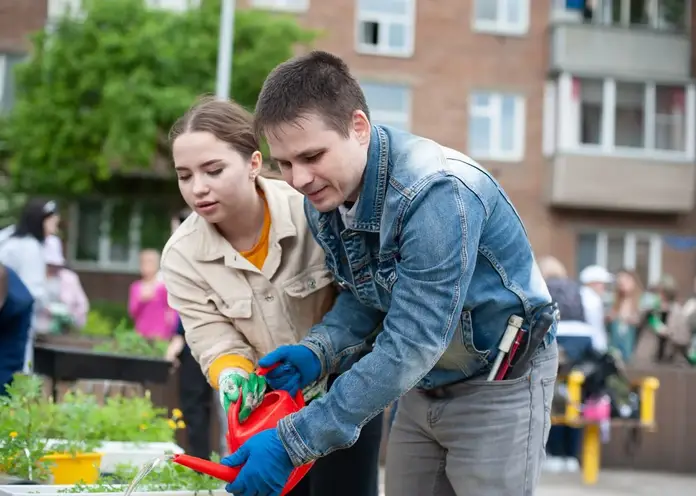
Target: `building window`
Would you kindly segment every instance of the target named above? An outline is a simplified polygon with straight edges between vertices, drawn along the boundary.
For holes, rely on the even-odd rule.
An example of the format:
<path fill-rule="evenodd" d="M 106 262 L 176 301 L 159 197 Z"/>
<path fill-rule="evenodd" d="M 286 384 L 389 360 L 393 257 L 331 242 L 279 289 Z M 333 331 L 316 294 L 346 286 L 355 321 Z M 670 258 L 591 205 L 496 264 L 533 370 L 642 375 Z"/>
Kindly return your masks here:
<path fill-rule="evenodd" d="M 72 207 L 69 225 L 69 253 L 75 267 L 84 270 L 98 270 L 128 272 L 138 271 L 138 258 L 140 250 L 151 248 L 161 251 L 170 236 L 170 211 L 157 202 L 136 202 L 125 200 L 95 200 L 82 201 Z"/>
<path fill-rule="evenodd" d="M 47 19 L 49 26 L 67 14 L 75 16 L 81 15 L 82 0 L 48 0 L 47 5 Z M 200 5 L 201 0 L 145 0 L 150 7 L 174 11 L 184 11 L 190 8 Z"/>
<path fill-rule="evenodd" d="M 396 84 L 374 83 L 370 82 L 361 84 L 370 112 L 372 123 L 385 125 L 408 131 L 410 130 L 411 98 L 411 90 L 407 85 Z"/>
<path fill-rule="evenodd" d="M 614 273 L 622 269 L 627 269 L 636 271 L 643 285 L 651 285 L 657 283 L 661 277 L 662 265 L 662 240 L 660 235 L 640 232 L 601 231 L 603 232 L 587 232 L 578 234 L 576 254 L 578 273 L 587 266 L 597 264 L 607 268 L 610 272 Z"/>
<path fill-rule="evenodd" d="M 588 4 L 588 12 L 591 12 L 591 21 L 600 24 L 629 27 L 633 26 L 672 31 L 684 31 L 689 24 L 689 0 L 599 0 Z M 555 8 L 563 8 L 566 1 L 558 0 Z"/>
<path fill-rule="evenodd" d="M 293 12 L 303 12 L 309 9 L 310 0 L 252 0 L 251 3 L 252 7 Z"/>
<path fill-rule="evenodd" d="M 518 95 L 477 92 L 470 95 L 470 109 L 468 147 L 469 154 L 475 158 L 506 161 L 522 161 L 524 154 L 524 139 L 525 129 L 524 122 L 525 106 L 524 99 Z"/>
<path fill-rule="evenodd" d="M 608 153 L 614 152 L 641 153 L 649 151 L 660 156 L 666 154 L 687 156 L 694 140 L 687 129 L 689 115 L 693 119 L 696 112 L 696 100 L 691 89 L 682 85 L 673 85 L 579 78 L 572 78 L 569 103 L 562 105 L 563 111 L 578 117 L 559 116 L 559 124 L 570 127 L 571 143 Z M 559 102 L 564 98 L 563 92 L 559 96 Z"/>
<path fill-rule="evenodd" d="M 413 55 L 415 32 L 415 0 L 358 0 L 356 24 L 357 50 L 362 53 L 391 56 L 409 57 Z"/>
<path fill-rule="evenodd" d="M 476 31 L 486 32 L 498 34 L 517 35 L 522 35 L 527 33 L 529 29 L 529 18 L 530 0 L 476 0 L 474 5 L 473 26 Z"/>
<path fill-rule="evenodd" d="M 15 80 L 15 67 L 24 59 L 24 55 L 12 54 L 0 54 L 0 114 L 9 111 L 13 105 L 15 100 L 16 85 Z"/>

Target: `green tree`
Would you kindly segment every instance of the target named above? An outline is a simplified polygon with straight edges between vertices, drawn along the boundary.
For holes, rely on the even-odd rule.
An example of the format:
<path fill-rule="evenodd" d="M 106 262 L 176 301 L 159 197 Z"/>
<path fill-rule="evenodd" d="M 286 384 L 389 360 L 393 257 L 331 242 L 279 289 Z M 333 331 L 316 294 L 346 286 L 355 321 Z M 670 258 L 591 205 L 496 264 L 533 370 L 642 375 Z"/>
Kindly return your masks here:
<path fill-rule="evenodd" d="M 202 6 L 182 13 L 148 9 L 142 0 L 83 0 L 83 15 L 63 18 L 50 32 L 41 32 L 34 37 L 32 56 L 17 69 L 17 101 L 0 130 L 9 158 L 9 172 L 16 189 L 23 191 L 77 194 L 91 190 L 99 182 L 110 178 L 115 170 L 128 171 L 146 169 L 169 155 L 167 132 L 172 124 L 201 94 L 213 92 L 215 84 L 220 0 L 204 0 Z M 236 13 L 232 95 L 242 105 L 252 109 L 264 79 L 274 66 L 292 56 L 297 45 L 310 45 L 316 33 L 303 28 L 291 17 L 255 10 L 241 10 Z"/>

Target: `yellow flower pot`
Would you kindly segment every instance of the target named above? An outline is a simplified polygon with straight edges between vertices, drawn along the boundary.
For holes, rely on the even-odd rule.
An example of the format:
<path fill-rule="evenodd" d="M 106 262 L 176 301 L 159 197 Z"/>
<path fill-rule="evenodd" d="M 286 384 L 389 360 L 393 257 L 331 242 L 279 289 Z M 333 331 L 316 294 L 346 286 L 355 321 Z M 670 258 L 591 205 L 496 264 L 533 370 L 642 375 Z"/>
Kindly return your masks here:
<path fill-rule="evenodd" d="M 43 457 L 43 460 L 51 462 L 50 470 L 53 477 L 53 484 L 60 485 L 68 485 L 82 482 L 86 484 L 95 484 L 99 478 L 102 453 L 79 453 L 75 455 L 54 453 Z"/>

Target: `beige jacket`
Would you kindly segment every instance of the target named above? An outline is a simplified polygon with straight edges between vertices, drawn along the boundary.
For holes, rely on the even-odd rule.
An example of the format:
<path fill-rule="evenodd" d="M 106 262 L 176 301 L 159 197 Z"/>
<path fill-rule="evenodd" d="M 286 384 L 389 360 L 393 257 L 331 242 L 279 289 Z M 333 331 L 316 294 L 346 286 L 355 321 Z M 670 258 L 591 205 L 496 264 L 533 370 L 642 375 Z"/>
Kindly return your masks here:
<path fill-rule="evenodd" d="M 169 304 L 180 315 L 185 331 L 185 336 L 193 354 L 213 387 L 217 387 L 220 372 L 227 367 L 240 367 L 251 371 L 259 358 L 281 345 L 298 343 L 333 305 L 335 294 L 332 277 L 324 264 L 324 252 L 314 240 L 306 221 L 303 208 L 304 197 L 281 181 L 259 178 L 257 182 L 265 194 L 271 218 L 268 256 L 261 272 L 243 257 L 205 220 L 194 214 L 177 229 L 164 248 L 161 260 L 161 271 L 169 296 Z"/>

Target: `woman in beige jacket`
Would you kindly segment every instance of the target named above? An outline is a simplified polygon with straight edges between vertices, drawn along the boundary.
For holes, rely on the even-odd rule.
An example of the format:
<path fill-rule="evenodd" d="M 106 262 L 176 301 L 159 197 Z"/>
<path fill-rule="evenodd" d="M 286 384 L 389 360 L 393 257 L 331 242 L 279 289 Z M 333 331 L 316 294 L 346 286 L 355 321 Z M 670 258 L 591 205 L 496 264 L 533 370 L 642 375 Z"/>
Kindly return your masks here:
<path fill-rule="evenodd" d="M 284 182 L 262 177 L 262 158 L 250 114 L 235 103 L 204 98 L 175 124 L 170 136 L 178 183 L 183 198 L 194 212 L 174 233 L 164 248 L 161 261 L 162 276 L 168 292 L 170 306 L 179 313 L 191 351 L 212 386 L 217 390 L 226 411 L 233 402 L 241 401 L 240 420 L 244 421 L 261 400 L 265 391 L 265 381 L 253 373 L 257 360 L 281 345 L 298 343 L 332 306 L 336 295 L 332 278 L 324 264 L 324 252 L 314 240 L 305 219 L 302 196 Z M 341 493 L 355 479 L 374 480 L 374 490 L 357 485 L 351 494 L 376 495 L 381 418 L 377 418 L 372 432 L 363 430 L 364 443 L 335 454 L 343 460 L 333 476 L 322 476 L 323 467 L 331 463 L 331 455 L 324 463 L 315 465 L 309 478 L 313 494 Z M 305 398 L 310 400 L 322 391 L 321 384 L 305 389 Z M 291 494 L 310 494 L 308 484 L 296 488 Z M 318 488 L 317 480 L 325 483 Z M 356 452 L 350 461 L 350 451 Z"/>

